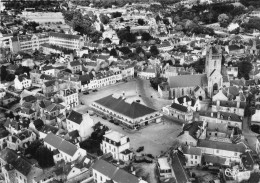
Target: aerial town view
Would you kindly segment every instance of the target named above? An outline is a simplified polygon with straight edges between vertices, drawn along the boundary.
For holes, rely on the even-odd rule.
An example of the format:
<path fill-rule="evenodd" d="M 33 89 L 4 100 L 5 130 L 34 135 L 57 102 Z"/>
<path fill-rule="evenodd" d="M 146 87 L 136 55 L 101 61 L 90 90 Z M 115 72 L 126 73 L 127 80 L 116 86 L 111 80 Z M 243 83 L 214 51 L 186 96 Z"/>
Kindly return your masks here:
<path fill-rule="evenodd" d="M 260 0 L 0 0 L 0 169 L 0 183 L 260 183 Z"/>

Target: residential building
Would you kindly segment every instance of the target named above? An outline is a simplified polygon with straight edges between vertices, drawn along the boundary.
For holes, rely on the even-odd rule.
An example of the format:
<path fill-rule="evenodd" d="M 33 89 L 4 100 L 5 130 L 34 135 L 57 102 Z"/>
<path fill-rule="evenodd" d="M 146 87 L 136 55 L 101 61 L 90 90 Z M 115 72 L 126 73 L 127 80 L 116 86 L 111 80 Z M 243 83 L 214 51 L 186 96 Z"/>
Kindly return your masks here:
<path fill-rule="evenodd" d="M 216 100 L 218 101 L 213 101 L 212 104 L 212 111 L 215 112 L 225 112 L 237 114 L 238 116 L 242 116 L 243 118 L 244 114 L 244 111 L 246 106 L 246 102 L 234 101 L 224 101 Z"/>
<path fill-rule="evenodd" d="M 57 33 L 51 32 L 49 35 L 49 44 L 50 44 L 65 48 L 72 50 L 77 50 L 81 49 L 84 45 L 84 40 L 82 36 L 78 35 L 65 34 L 61 33 Z"/>
<path fill-rule="evenodd" d="M 142 71 L 141 71 L 137 74 L 138 76 L 139 77 L 143 79 L 149 79 L 157 77 L 156 76 L 156 72 L 157 74 L 156 70 L 157 69 L 153 67 L 149 67 L 147 68 Z"/>
<path fill-rule="evenodd" d="M 232 143 L 229 139 L 220 138 L 210 137 L 210 139 L 200 139 L 198 142 L 197 147 L 201 149 L 203 154 L 220 157 L 226 159 L 225 163 L 228 163 L 224 165 L 229 165 L 230 162 L 240 162 L 240 156 L 244 153 L 246 152 L 247 147 L 245 144 L 241 143 L 236 144 Z"/>
<path fill-rule="evenodd" d="M 0 125 L 0 150 L 2 150 L 7 146 L 6 141 L 8 139 L 9 135 L 10 132 L 6 129 L 4 125 Z"/>
<path fill-rule="evenodd" d="M 225 125 L 228 128 L 233 129 L 231 128 L 238 127 L 239 129 L 243 129 L 242 128 L 243 117 L 233 113 L 221 112 L 200 112 L 200 117 L 198 118 L 202 121 L 205 121 L 209 123 L 216 123 L 221 125 Z"/>
<path fill-rule="evenodd" d="M 191 180 L 189 175 L 185 169 L 184 167 L 185 163 L 185 156 L 178 150 L 172 150 L 174 151 L 170 153 L 170 162 L 172 170 L 173 177 L 174 177 L 177 183 L 191 183 Z"/>
<path fill-rule="evenodd" d="M 93 176 L 96 183 L 104 183 L 108 181 L 118 183 L 124 182 L 135 183 L 147 183 L 147 182 L 137 177 L 133 174 L 129 173 L 122 169 L 102 159 L 99 159 L 95 161 L 92 167 L 93 171 Z"/>
<path fill-rule="evenodd" d="M 70 89 L 68 89 L 60 90 L 60 93 L 58 95 L 63 101 L 65 103 L 65 107 L 68 109 L 71 109 L 78 105 L 79 105 L 78 93 L 76 89 L 72 88 Z"/>
<path fill-rule="evenodd" d="M 89 137 L 93 131 L 94 121 L 90 116 L 88 113 L 86 113 L 82 114 L 76 111 L 72 110 L 68 116 L 66 120 L 67 128 L 68 131 L 71 132 L 76 130 L 77 132 L 78 130 L 79 136 L 83 139 L 85 139 Z"/>
<path fill-rule="evenodd" d="M 187 121 L 189 121 L 193 119 L 193 112 L 192 112 L 190 107 L 187 107 L 176 103 L 172 103 L 172 104 L 162 108 L 163 112 L 169 116 L 175 117 L 176 118 L 180 120 Z"/>
<path fill-rule="evenodd" d="M 186 146 L 186 145 L 181 147 L 181 151 L 182 151 L 186 159 L 186 166 L 191 167 L 201 165 L 202 155 L 202 150 L 199 148 L 191 146 Z"/>
<path fill-rule="evenodd" d="M 130 151 L 130 141 L 129 137 L 126 136 L 115 131 L 108 131 L 103 137 L 102 144 L 101 142 L 100 147 L 102 151 L 105 154 L 110 152 L 115 160 L 129 161 L 131 160 L 133 155 L 132 151 Z"/>
<path fill-rule="evenodd" d="M 158 166 L 160 175 L 160 177 L 165 178 L 171 178 L 172 176 L 172 170 L 167 157 L 160 157 L 162 158 L 158 158 L 158 164 L 157 162 Z"/>
<path fill-rule="evenodd" d="M 106 115 L 118 122 L 128 126 L 132 128 L 136 128 L 140 126 L 148 125 L 149 123 L 156 122 L 156 123 L 161 122 L 161 117 L 162 115 L 157 111 L 140 103 L 127 100 L 122 96 L 118 95 L 118 96 L 114 95 L 110 95 L 95 101 L 91 104 L 91 106 L 94 110 L 98 112 Z"/>
<path fill-rule="evenodd" d="M 55 151 L 53 150 L 58 150 L 59 153 L 57 155 L 55 154 L 56 157 L 55 162 L 57 162 L 61 160 L 65 160 L 63 161 L 68 162 L 74 161 L 80 157 L 86 156 L 86 151 L 71 143 L 60 137 L 55 135 L 52 133 L 48 133 L 46 137 L 43 139 L 44 143 L 50 150 Z"/>
<path fill-rule="evenodd" d="M 28 74 L 24 74 L 20 75 L 15 75 L 14 84 L 15 89 L 18 90 L 23 90 L 25 88 L 29 88 L 31 86 L 32 82 L 32 81 L 29 76 L 26 75 Z"/>
<path fill-rule="evenodd" d="M 36 140 L 36 134 L 30 130 L 26 129 L 23 129 L 22 131 L 16 134 L 13 134 L 8 137 L 6 141 L 7 143 L 7 147 L 10 149 L 17 150 L 21 149 L 26 148 L 25 144 L 28 143 L 32 142 L 32 141 Z"/>
<path fill-rule="evenodd" d="M 5 149 L 1 151 L 0 156 L 2 170 L 5 180 L 6 183 L 34 183 L 33 181 L 34 177 L 36 177 L 43 173 L 42 169 L 37 167 L 36 165 L 31 163 L 28 159 L 24 157 L 12 150 L 8 148 L 5 148 Z"/>
<path fill-rule="evenodd" d="M 77 60 L 77 61 L 68 62 L 67 67 L 69 69 L 72 71 L 72 74 L 79 73 L 82 71 L 82 63 L 81 62 Z"/>
<path fill-rule="evenodd" d="M 30 108 L 25 108 L 23 107 L 19 113 L 20 116 L 23 117 L 30 119 L 35 119 L 36 117 L 36 111 Z"/>

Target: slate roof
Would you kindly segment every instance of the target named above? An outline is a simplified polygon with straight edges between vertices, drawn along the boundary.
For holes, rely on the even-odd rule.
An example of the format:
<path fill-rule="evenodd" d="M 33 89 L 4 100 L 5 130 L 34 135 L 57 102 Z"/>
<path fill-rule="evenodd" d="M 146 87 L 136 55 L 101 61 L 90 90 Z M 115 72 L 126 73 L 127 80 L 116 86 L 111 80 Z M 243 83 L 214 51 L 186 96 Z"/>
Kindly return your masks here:
<path fill-rule="evenodd" d="M 223 142 L 207 140 L 205 139 L 199 139 L 198 142 L 197 147 L 202 147 L 216 149 L 229 151 L 236 152 L 244 153 L 245 152 L 247 148 L 246 147 L 243 143 L 240 143 L 236 144 Z"/>
<path fill-rule="evenodd" d="M 125 171 L 126 170 L 121 169 L 110 163 L 102 159 L 100 159 L 96 161 L 92 167 L 95 170 L 99 172 L 107 177 L 108 177 L 112 180 L 118 183 L 139 183 L 139 178 L 134 175 Z"/>
<path fill-rule="evenodd" d="M 185 157 L 179 152 L 176 152 L 172 154 L 172 169 L 174 173 L 176 179 L 176 183 L 185 183 L 189 182 L 189 177 L 185 170 L 183 166 L 185 161 Z"/>
<path fill-rule="evenodd" d="M 81 123 L 83 119 L 83 115 L 80 113 L 73 110 L 72 110 L 68 116 L 67 119 L 74 122 L 78 124 L 82 124 Z"/>
<path fill-rule="evenodd" d="M 26 108 L 22 108 L 21 113 L 24 114 L 31 114 L 35 113 L 35 111 L 31 109 Z"/>
<path fill-rule="evenodd" d="M 208 83 L 206 74 L 196 74 L 194 75 L 185 75 L 173 76 L 169 77 L 169 81 L 168 81 L 170 88 L 187 87 L 205 86 L 208 84 L 206 83 Z"/>
<path fill-rule="evenodd" d="M 57 136 L 52 133 L 48 133 L 46 137 L 44 138 L 44 142 L 45 142 L 52 146 L 60 151 L 61 151 L 71 156 L 73 156 L 77 151 L 78 147 L 75 145 L 58 136 Z"/>
<path fill-rule="evenodd" d="M 93 75 L 86 74 L 84 75 L 80 75 L 79 77 L 79 81 L 81 81 L 81 84 L 84 85 L 90 83 L 90 80 L 93 79 Z"/>
<path fill-rule="evenodd" d="M 81 65 L 81 63 L 77 60 L 78 61 L 74 61 L 70 62 L 70 64 L 72 67 Z"/>
<path fill-rule="evenodd" d="M 218 164 L 225 165 L 226 159 L 227 158 L 224 158 L 212 155 L 204 154 L 203 157 L 203 161 L 209 163 Z"/>
<path fill-rule="evenodd" d="M 32 164 L 25 158 L 20 156 L 14 151 L 8 148 L 5 148 L 0 152 L 0 156 L 7 164 L 11 164 L 14 168 L 25 176 L 27 176 L 30 172 L 32 168 Z"/>
<path fill-rule="evenodd" d="M 108 96 L 95 101 L 95 103 L 96 103 L 116 112 L 124 115 L 130 118 L 135 119 L 146 115 L 151 114 L 156 112 L 156 110 L 141 104 L 137 102 L 133 102 L 130 104 L 126 102 L 125 103 L 125 99 L 121 97 L 117 98 L 115 98 L 111 95 Z"/>
<path fill-rule="evenodd" d="M 183 131 L 177 136 L 181 136 L 180 135 L 184 134 L 185 131 L 189 131 L 189 133 L 192 137 L 196 138 L 196 132 L 200 129 L 199 126 L 200 128 L 203 124 L 203 122 L 201 121 L 193 121 L 195 122 L 185 124 L 183 128 Z"/>
<path fill-rule="evenodd" d="M 71 39 L 69 40 L 74 39 L 79 39 L 80 37 L 80 35 L 74 35 L 70 34 L 58 33 L 52 32 L 48 35 L 50 35 L 50 37 L 56 37 L 66 39 Z"/>
<path fill-rule="evenodd" d="M 45 82 L 44 81 L 44 85 L 47 87 L 54 86 L 56 81 L 57 80 L 50 80 Z"/>
<path fill-rule="evenodd" d="M 189 109 L 185 106 L 183 106 L 181 105 L 176 103 L 172 103 L 171 106 L 171 108 L 175 109 L 182 112 L 187 112 L 188 110 Z"/>
<path fill-rule="evenodd" d="M 44 74 L 43 73 L 40 77 L 40 79 L 47 80 L 54 80 L 55 78 L 50 75 Z"/>
<path fill-rule="evenodd" d="M 18 76 L 18 80 L 21 82 L 26 79 L 30 79 L 29 75 L 28 77 L 27 74 L 22 74 Z"/>
<path fill-rule="evenodd" d="M 38 120 L 34 120 L 34 122 L 33 122 L 36 129 L 39 130 L 44 126 L 44 124 L 42 120 L 40 119 L 36 119 Z"/>
<path fill-rule="evenodd" d="M 241 123 L 243 122 L 240 116 L 236 115 L 238 114 L 223 112 L 219 112 L 220 114 L 220 118 L 222 115 L 222 119 L 225 120 L 233 121 L 237 122 L 241 122 Z M 211 117 L 211 112 L 204 112 L 205 111 L 199 113 L 200 116 L 205 116 L 213 118 L 217 118 L 218 112 L 212 112 L 213 113 L 213 117 Z"/>
<path fill-rule="evenodd" d="M 202 150 L 199 148 L 191 146 L 185 146 L 187 145 L 183 146 L 182 147 L 183 154 L 187 154 L 201 156 L 202 154 Z"/>

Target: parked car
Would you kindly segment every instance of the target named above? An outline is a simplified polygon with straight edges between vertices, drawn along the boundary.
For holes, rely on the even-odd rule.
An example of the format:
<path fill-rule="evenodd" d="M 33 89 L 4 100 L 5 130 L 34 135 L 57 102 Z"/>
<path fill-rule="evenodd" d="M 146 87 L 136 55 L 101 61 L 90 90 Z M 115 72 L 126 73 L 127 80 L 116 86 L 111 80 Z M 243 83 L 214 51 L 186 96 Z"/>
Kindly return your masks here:
<path fill-rule="evenodd" d="M 95 89 L 94 88 L 93 92 L 97 92 L 99 90 Z"/>
<path fill-rule="evenodd" d="M 103 117 L 101 118 L 106 120 L 108 118 L 105 116 L 101 116 Z"/>
<path fill-rule="evenodd" d="M 109 122 L 114 123 L 114 120 L 112 119 L 110 119 Z"/>
<path fill-rule="evenodd" d="M 136 152 L 140 152 L 144 150 L 144 146 L 140 146 L 136 151 Z"/>
<path fill-rule="evenodd" d="M 90 92 L 86 91 L 82 93 L 85 95 L 88 95 L 89 93 Z"/>

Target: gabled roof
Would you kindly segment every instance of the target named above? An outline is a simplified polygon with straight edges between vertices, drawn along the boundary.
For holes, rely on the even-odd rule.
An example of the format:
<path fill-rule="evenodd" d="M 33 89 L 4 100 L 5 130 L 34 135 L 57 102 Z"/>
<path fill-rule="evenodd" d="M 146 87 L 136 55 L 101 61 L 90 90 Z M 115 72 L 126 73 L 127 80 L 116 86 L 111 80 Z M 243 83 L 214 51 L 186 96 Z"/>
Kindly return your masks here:
<path fill-rule="evenodd" d="M 187 112 L 188 110 L 188 108 L 187 107 L 176 103 L 172 103 L 171 108 L 178 110 L 182 112 Z"/>
<path fill-rule="evenodd" d="M 56 37 L 61 38 L 68 39 L 72 40 L 70 39 L 78 39 L 82 36 L 78 35 L 67 34 L 61 33 L 52 32 L 48 35 L 50 35 L 50 37 Z"/>
<path fill-rule="evenodd" d="M 189 182 L 189 177 L 183 166 L 185 161 L 185 159 L 184 155 L 183 155 L 179 152 L 174 152 L 171 157 L 172 159 L 172 167 L 176 180 L 177 183 L 185 183 Z"/>
<path fill-rule="evenodd" d="M 193 121 L 195 122 L 185 124 L 183 128 L 183 131 L 177 136 L 182 136 L 180 135 L 184 134 L 185 131 L 188 131 L 190 135 L 191 136 L 195 138 L 196 139 L 197 139 L 196 137 L 196 133 L 200 128 L 203 124 L 203 122 L 201 121 Z"/>
<path fill-rule="evenodd" d="M 21 82 L 26 79 L 30 79 L 29 75 L 28 77 L 27 74 L 22 74 L 18 76 L 18 80 Z"/>
<path fill-rule="evenodd" d="M 206 86 L 208 81 L 207 82 L 207 78 L 206 74 L 196 74 L 194 75 L 185 75 L 173 76 L 169 77 L 169 84 L 170 88 L 187 87 L 204 86 Z"/>
<path fill-rule="evenodd" d="M 70 62 L 70 64 L 72 67 L 81 65 L 81 64 L 78 60 L 76 61 Z"/>
<path fill-rule="evenodd" d="M 83 119 L 83 115 L 80 113 L 73 110 L 72 110 L 68 116 L 67 119 L 78 124 L 82 124 L 81 123 Z"/>
<path fill-rule="evenodd" d="M 199 148 L 191 146 L 185 146 L 187 145 L 183 146 L 182 147 L 183 154 L 187 154 L 201 156 L 202 154 L 202 150 Z"/>
<path fill-rule="evenodd" d="M 134 175 L 125 171 L 102 159 L 100 159 L 96 161 L 92 167 L 93 169 L 97 171 L 114 181 L 118 183 L 139 183 L 139 178 Z"/>
<path fill-rule="evenodd" d="M 44 84 L 46 87 L 55 86 L 55 84 L 56 80 L 50 80 L 45 82 L 44 83 Z"/>
<path fill-rule="evenodd" d="M 78 147 L 75 145 L 58 136 L 57 136 L 52 133 L 48 133 L 46 137 L 44 138 L 44 142 L 45 142 L 52 146 L 60 151 L 61 151 L 71 156 L 73 156 L 77 151 Z"/>
<path fill-rule="evenodd" d="M 235 144 L 231 143 L 222 142 L 218 141 L 214 141 L 203 139 L 199 139 L 197 146 L 198 147 L 202 147 L 214 149 L 224 150 L 228 151 L 244 153 L 246 151 L 247 147 L 242 143 Z"/>
<path fill-rule="evenodd" d="M 20 112 L 23 114 L 31 114 L 35 113 L 35 111 L 31 109 L 26 108 L 22 108 L 22 110 Z"/>
<path fill-rule="evenodd" d="M 108 96 L 95 101 L 95 103 L 96 103 L 116 112 L 120 113 L 130 118 L 135 119 L 146 115 L 151 114 L 156 112 L 156 110 L 141 104 L 137 102 L 133 102 L 130 104 L 126 102 L 125 103 L 125 99 L 121 97 L 117 98 L 114 98 L 112 94 Z"/>

